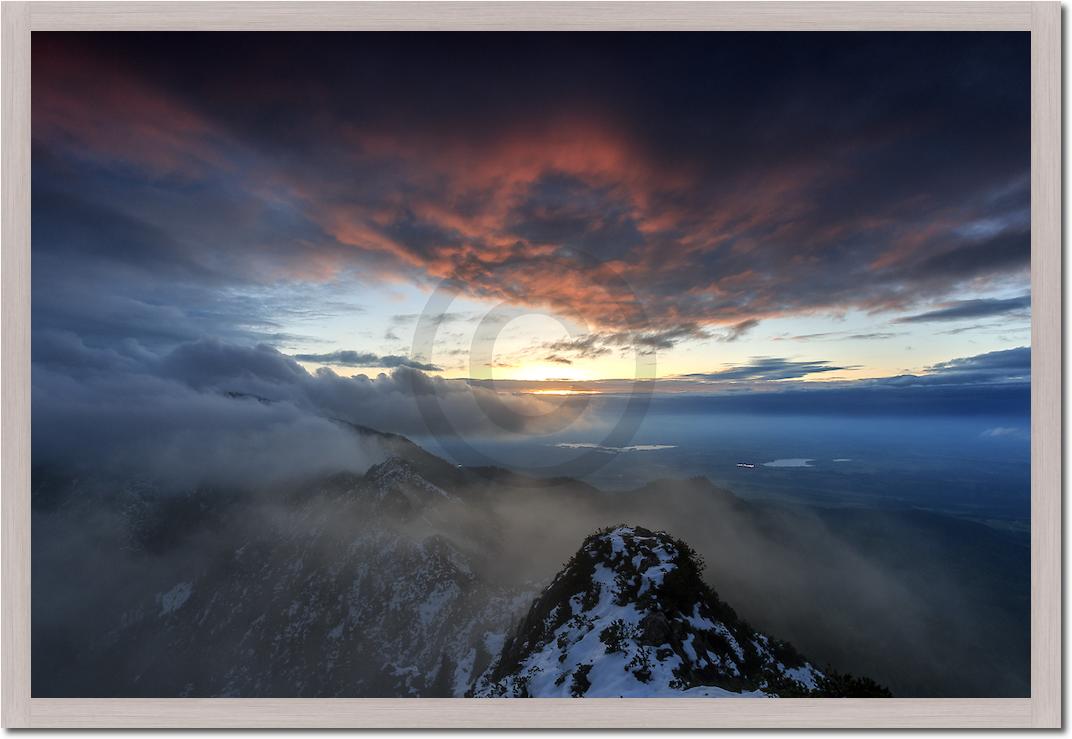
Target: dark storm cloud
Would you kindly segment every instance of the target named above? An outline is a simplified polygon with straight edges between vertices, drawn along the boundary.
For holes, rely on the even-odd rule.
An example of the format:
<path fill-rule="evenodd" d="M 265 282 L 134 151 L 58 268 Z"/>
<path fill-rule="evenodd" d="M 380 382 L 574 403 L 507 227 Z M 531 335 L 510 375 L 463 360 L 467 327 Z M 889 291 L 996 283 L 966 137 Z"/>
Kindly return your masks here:
<path fill-rule="evenodd" d="M 670 349 L 680 342 L 691 339 L 701 339 L 706 338 L 711 334 L 693 323 L 687 323 L 660 330 L 644 332 L 631 332 L 611 334 L 604 337 L 606 342 L 623 346 L 637 346 L 643 349 L 660 350 Z M 735 324 L 726 336 L 731 336 L 740 324 Z"/>
<path fill-rule="evenodd" d="M 927 367 L 924 373 L 919 375 L 906 375 L 869 381 L 877 384 L 896 385 L 954 385 L 1029 384 L 1031 369 L 1030 347 L 1020 347 L 1012 349 L 996 351 L 971 357 L 953 359 Z"/>
<path fill-rule="evenodd" d="M 816 341 L 857 340 L 884 340 L 898 336 L 903 335 L 898 333 L 877 331 L 877 332 L 856 333 L 840 332 L 826 332 L 807 334 L 788 336 L 775 336 L 773 340 Z"/>
<path fill-rule="evenodd" d="M 811 374 L 854 369 L 850 367 L 833 365 L 824 360 L 812 361 L 796 361 L 783 358 L 759 357 L 752 360 L 749 364 L 736 366 L 710 373 L 691 373 L 681 376 L 688 379 L 702 381 L 731 381 L 782 380 L 800 378 Z"/>
<path fill-rule="evenodd" d="M 612 350 L 606 346 L 602 336 L 595 334 L 589 334 L 579 337 L 560 340 L 548 343 L 545 347 L 555 353 L 569 353 L 578 358 L 595 358 L 609 354 Z"/>
<path fill-rule="evenodd" d="M 719 340 L 727 342 L 735 342 L 754 328 L 759 325 L 758 319 L 746 319 L 730 326 L 729 328 L 724 331 L 722 335 L 718 337 Z"/>
<path fill-rule="evenodd" d="M 208 282 L 212 280 L 212 272 L 198 263 L 197 255 L 166 229 L 137 217 L 69 193 L 50 191 L 41 186 L 35 190 L 32 202 L 32 215 L 35 227 L 34 238 L 52 254 L 93 262 L 112 270 L 131 271 Z"/>
<path fill-rule="evenodd" d="M 339 350 L 333 352 L 318 354 L 299 354 L 293 355 L 296 360 L 338 366 L 359 368 L 364 367 L 386 368 L 391 369 L 399 367 L 405 367 L 425 371 L 438 371 L 442 369 L 434 364 L 424 363 L 401 356 L 393 355 L 379 355 L 351 350 Z"/>
<path fill-rule="evenodd" d="M 540 344 L 538 349 L 550 351 L 545 360 L 564 365 L 570 365 L 579 359 L 593 359 L 616 352 L 623 356 L 652 357 L 656 352 L 668 350 L 685 341 L 711 339 L 718 341 L 735 341 L 759 322 L 744 321 L 717 332 L 707 330 L 692 322 L 685 323 L 667 328 L 654 330 L 598 332 Z"/>
<path fill-rule="evenodd" d="M 678 344 L 686 341 L 712 338 L 719 341 L 734 341 L 759 322 L 743 321 L 716 333 L 710 332 L 691 322 L 659 330 L 592 333 L 546 343 L 541 346 L 551 351 L 552 355 L 566 360 L 570 354 L 573 359 L 592 359 L 610 354 L 616 350 L 623 355 L 634 354 L 647 357 L 657 351 L 671 349 Z"/>
<path fill-rule="evenodd" d="M 418 314 L 414 313 L 410 314 L 395 314 L 390 317 L 390 321 L 391 325 L 396 327 L 407 326 L 415 324 L 420 320 L 437 327 L 450 323 L 471 320 L 478 316 L 474 314 L 470 314 L 454 312 L 441 312 L 437 313 Z"/>
<path fill-rule="evenodd" d="M 1028 281 L 1029 51 L 1026 33 L 765 34 L 333 34 L 330 38 L 299 34 L 36 34 L 33 45 L 34 251 L 54 258 L 49 275 L 119 262 L 142 270 L 147 289 L 184 279 L 188 291 L 163 297 L 187 312 L 200 286 L 391 277 L 428 284 L 447 279 L 471 296 L 582 314 L 604 334 L 627 334 L 653 350 L 696 338 L 733 338 L 765 317 L 850 309 L 901 310 L 941 301 L 970 285 L 981 292 L 998 279 Z M 103 276 L 80 303 L 127 297 L 137 286 Z M 78 312 L 55 304 L 47 320 L 56 329 Z M 112 206 L 106 217 L 86 210 L 85 192 Z M 100 236 L 81 244 L 81 227 Z M 208 322 L 238 324 L 223 314 Z"/>
<path fill-rule="evenodd" d="M 159 183 L 132 188 L 108 178 L 82 181 L 72 177 L 71 166 L 35 149 L 33 169 L 34 190 L 32 200 L 33 247 L 32 251 L 33 315 L 35 329 L 70 330 L 97 344 L 134 339 L 161 349 L 208 336 L 229 340 L 286 343 L 301 338 L 282 331 L 283 321 L 315 320 L 331 315 L 360 312 L 361 307 L 341 300 L 336 285 L 317 276 L 314 257 L 295 224 L 286 224 L 286 217 L 256 210 L 249 212 L 210 188 L 167 187 Z M 287 260 L 304 260 L 304 273 L 293 273 L 280 266 Z"/>
<path fill-rule="evenodd" d="M 872 333 L 852 334 L 848 338 L 856 340 L 882 340 L 892 338 L 899 335 L 899 334 L 888 332 L 870 332 Z"/>
<path fill-rule="evenodd" d="M 580 179 L 556 174 L 546 174 L 530 185 L 524 197 L 507 216 L 507 227 L 516 235 L 532 244 L 552 244 L 569 249 L 578 249 L 602 259 L 611 259 L 626 255 L 644 245 L 644 237 L 634 219 L 634 209 L 614 194 L 612 188 L 593 188 Z"/>
<path fill-rule="evenodd" d="M 923 313 L 896 319 L 895 323 L 912 323 L 942 321 L 949 321 L 987 317 L 1012 313 L 1021 314 L 1030 309 L 1031 302 L 1029 294 L 1021 297 L 1006 299 L 980 299 L 957 301 L 947 304 L 943 307 Z"/>
<path fill-rule="evenodd" d="M 951 277 L 964 278 L 991 275 L 1007 271 L 1012 272 L 1028 264 L 1030 256 L 1030 234 L 1027 228 L 1016 228 L 979 240 L 965 240 L 946 250 L 937 250 L 914 263 L 905 271 L 906 275 L 922 280 L 931 279 L 940 281 Z"/>

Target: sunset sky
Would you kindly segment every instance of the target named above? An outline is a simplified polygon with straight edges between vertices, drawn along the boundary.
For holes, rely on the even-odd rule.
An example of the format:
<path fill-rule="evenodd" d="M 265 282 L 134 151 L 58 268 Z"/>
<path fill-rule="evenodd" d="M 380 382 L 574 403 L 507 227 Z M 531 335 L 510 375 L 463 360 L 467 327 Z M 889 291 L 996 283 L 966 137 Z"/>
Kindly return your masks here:
<path fill-rule="evenodd" d="M 445 377 L 520 380 L 535 390 L 543 380 L 602 381 L 634 377 L 638 358 L 675 389 L 701 389 L 713 383 L 853 380 L 939 373 L 966 359 L 1029 346 L 1029 44 L 1028 33 L 657 34 L 33 34 L 33 321 L 35 361 L 61 356 L 70 342 L 130 359 L 207 338 L 239 345 L 267 344 L 312 370 L 326 365 L 339 375 L 388 373 L 402 366 Z M 434 345 L 414 336 L 421 312 L 437 331 Z"/>

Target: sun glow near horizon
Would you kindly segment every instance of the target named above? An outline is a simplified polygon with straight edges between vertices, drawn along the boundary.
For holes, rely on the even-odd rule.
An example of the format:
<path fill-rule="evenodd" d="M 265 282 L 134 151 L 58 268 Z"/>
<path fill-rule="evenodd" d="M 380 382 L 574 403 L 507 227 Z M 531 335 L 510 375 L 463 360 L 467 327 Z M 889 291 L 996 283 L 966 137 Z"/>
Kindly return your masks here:
<path fill-rule="evenodd" d="M 506 368 L 501 375 L 501 379 L 547 382 L 555 381 L 576 382 L 583 382 L 603 379 L 598 372 L 586 367 L 580 367 L 567 365 L 537 362 L 520 366 L 516 368 Z"/>

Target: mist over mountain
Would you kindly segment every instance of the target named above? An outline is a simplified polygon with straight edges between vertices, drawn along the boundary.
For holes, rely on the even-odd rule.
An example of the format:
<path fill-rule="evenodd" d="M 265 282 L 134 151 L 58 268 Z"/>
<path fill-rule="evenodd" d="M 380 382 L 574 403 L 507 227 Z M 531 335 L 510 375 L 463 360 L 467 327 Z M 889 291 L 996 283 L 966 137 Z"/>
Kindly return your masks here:
<path fill-rule="evenodd" d="M 666 691 L 697 688 L 783 694 L 820 688 L 821 676 L 864 675 L 898 695 L 1009 695 L 1026 691 L 1026 590 L 1011 564 L 1028 555 L 1018 542 L 993 529 L 934 514 L 815 509 L 747 502 L 703 479 L 656 481 L 631 491 L 605 492 L 578 480 L 542 480 L 494 468 L 463 468 L 430 454 L 403 437 L 341 422 L 330 423 L 351 442 L 356 470 L 238 485 L 217 482 L 182 488 L 128 475 L 71 473 L 56 465 L 34 467 L 33 486 L 33 695 L 448 696 L 516 686 L 502 666 L 529 660 L 516 647 L 534 612 L 548 611 L 546 589 L 590 534 L 616 521 L 629 521 L 688 541 L 708 565 L 702 577 L 692 568 L 683 597 L 750 644 L 754 632 L 785 640 L 808 659 L 816 678 L 788 687 L 758 665 L 780 663 L 779 675 L 797 674 L 798 661 L 754 646 L 728 672 L 710 672 L 700 660 L 672 665 L 657 656 L 664 645 L 638 642 L 664 669 Z M 619 601 L 668 619 L 684 612 L 645 606 L 639 579 Z M 653 553 L 668 535 L 643 534 L 629 545 Z M 220 400 L 236 407 L 265 406 L 265 401 L 238 394 Z M 681 636 L 666 642 L 678 659 L 688 651 Z M 728 654 L 707 635 L 711 663 Z M 921 546 L 944 548 L 940 557 L 920 557 Z"/>

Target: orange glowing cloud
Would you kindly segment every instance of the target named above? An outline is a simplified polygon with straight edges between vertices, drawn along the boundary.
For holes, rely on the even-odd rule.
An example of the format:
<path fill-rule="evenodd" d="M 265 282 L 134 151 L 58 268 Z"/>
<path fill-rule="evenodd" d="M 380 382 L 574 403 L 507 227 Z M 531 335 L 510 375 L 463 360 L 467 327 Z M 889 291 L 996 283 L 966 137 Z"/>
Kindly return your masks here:
<path fill-rule="evenodd" d="M 739 141 L 695 120 L 681 142 L 664 140 L 609 107 L 572 102 L 536 116 L 502 115 L 491 126 L 474 119 L 469 128 L 456 109 L 448 122 L 430 115 L 405 119 L 333 113 L 325 103 L 333 91 L 319 89 L 299 97 L 309 110 L 291 105 L 295 90 L 260 82 L 245 103 L 254 107 L 289 111 L 281 147 L 257 146 L 257 115 L 214 116 L 212 101 L 176 92 L 134 69 L 98 56 L 80 54 L 54 36 L 34 42 L 33 138 L 76 158 L 137 169 L 147 178 L 176 177 L 206 183 L 226 174 L 228 187 L 272 211 L 286 210 L 306 230 L 285 269 L 304 279 L 330 279 L 355 266 L 380 278 L 433 284 L 441 279 L 474 297 L 552 308 L 614 335 L 627 331 L 665 341 L 702 337 L 774 316 L 901 306 L 1021 267 L 1022 229 L 1012 226 L 1001 233 L 1014 247 L 964 236 L 957 228 L 983 207 L 972 201 L 947 204 L 934 194 L 921 194 L 918 174 L 897 170 L 896 148 L 928 124 L 913 114 L 893 120 L 873 115 L 867 126 L 804 138 L 810 145 L 782 146 L 766 132 L 733 129 Z M 664 135 L 670 124 L 658 117 L 656 130 Z M 787 123 L 775 130 L 790 136 L 795 128 Z"/>

